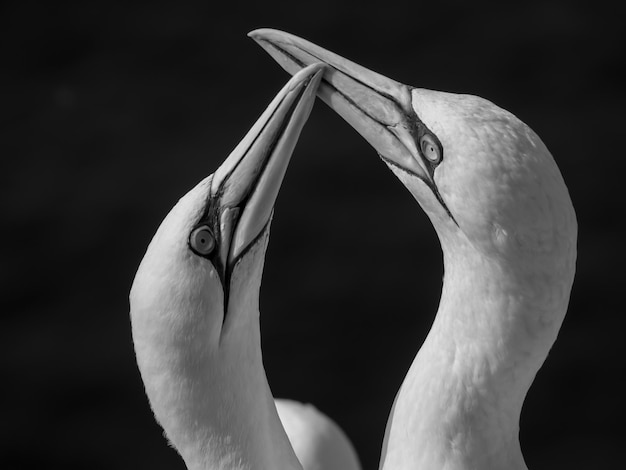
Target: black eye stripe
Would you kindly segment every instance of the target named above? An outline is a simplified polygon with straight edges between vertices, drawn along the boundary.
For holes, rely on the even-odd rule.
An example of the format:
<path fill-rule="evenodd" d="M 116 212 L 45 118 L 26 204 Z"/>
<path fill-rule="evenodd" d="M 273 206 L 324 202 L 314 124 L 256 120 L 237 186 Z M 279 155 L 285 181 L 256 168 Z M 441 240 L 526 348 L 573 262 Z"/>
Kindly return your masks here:
<path fill-rule="evenodd" d="M 443 146 L 438 138 L 422 121 L 413 108 L 404 110 L 407 124 L 415 143 L 419 154 L 427 168 L 429 174 L 431 178 L 433 177 L 435 168 L 443 161 L 444 155 Z M 424 139 L 428 139 L 434 146 L 438 153 L 438 160 L 434 161 L 428 158 L 425 154 L 422 143 Z"/>

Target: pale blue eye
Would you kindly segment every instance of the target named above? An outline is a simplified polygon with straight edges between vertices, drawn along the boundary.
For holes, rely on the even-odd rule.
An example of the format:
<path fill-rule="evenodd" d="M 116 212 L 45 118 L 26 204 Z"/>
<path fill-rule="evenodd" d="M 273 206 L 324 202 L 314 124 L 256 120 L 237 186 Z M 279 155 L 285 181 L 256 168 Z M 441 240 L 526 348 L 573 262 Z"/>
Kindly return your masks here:
<path fill-rule="evenodd" d="M 211 253 L 215 247 L 215 239 L 210 229 L 206 226 L 202 226 L 197 228 L 192 231 L 189 238 L 189 242 L 191 249 L 195 252 L 200 255 L 207 255 Z"/>
<path fill-rule="evenodd" d="M 433 138 L 430 135 L 426 134 L 421 137 L 420 142 L 420 146 L 423 154 L 426 159 L 433 163 L 438 163 L 441 159 L 439 148 L 437 144 Z"/>

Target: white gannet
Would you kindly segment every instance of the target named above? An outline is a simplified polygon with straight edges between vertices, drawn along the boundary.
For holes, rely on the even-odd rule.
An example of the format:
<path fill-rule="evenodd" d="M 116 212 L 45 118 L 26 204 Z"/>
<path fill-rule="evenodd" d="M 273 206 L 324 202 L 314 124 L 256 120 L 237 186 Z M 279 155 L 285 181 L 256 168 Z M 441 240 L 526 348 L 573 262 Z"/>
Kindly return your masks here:
<path fill-rule="evenodd" d="M 445 272 L 440 303 L 432 328 L 413 362 L 396 397 L 387 425 L 380 464 L 385 470 L 498 469 L 526 469 L 519 442 L 519 419 L 525 395 L 555 340 L 567 308 L 575 270 L 577 225 L 575 213 L 566 187 L 555 161 L 539 137 L 514 115 L 479 97 L 414 88 L 391 80 L 295 36 L 275 30 L 263 29 L 249 34 L 291 74 L 314 61 L 328 64 L 317 94 L 367 140 L 426 212 L 435 228 L 442 246 Z"/>
<path fill-rule="evenodd" d="M 293 150 L 313 104 L 323 65 L 317 64 L 307 68 L 293 77 L 278 94 L 241 142 L 213 175 L 204 179 L 178 202 L 159 227 L 138 269 L 130 294 L 130 313 L 136 357 L 147 395 L 156 418 L 190 470 L 275 470 L 302 469 L 296 456 L 301 451 L 306 470 L 358 470 L 359 464 L 347 438 L 329 445 L 327 434 L 335 430 L 318 424 L 332 421 L 312 408 L 278 400 L 281 417 L 286 420 L 287 437 L 281 424 L 262 364 L 259 317 L 259 290 L 274 203 Z M 340 467 L 320 466 L 333 452 Z M 293 439 L 295 455 L 288 438 Z"/>
<path fill-rule="evenodd" d="M 348 438 L 338 425 L 327 416 L 318 410 L 312 405 L 284 399 L 276 399 L 275 402 L 278 414 L 295 452 L 304 470 L 360 470 L 360 464 L 356 452 Z"/>

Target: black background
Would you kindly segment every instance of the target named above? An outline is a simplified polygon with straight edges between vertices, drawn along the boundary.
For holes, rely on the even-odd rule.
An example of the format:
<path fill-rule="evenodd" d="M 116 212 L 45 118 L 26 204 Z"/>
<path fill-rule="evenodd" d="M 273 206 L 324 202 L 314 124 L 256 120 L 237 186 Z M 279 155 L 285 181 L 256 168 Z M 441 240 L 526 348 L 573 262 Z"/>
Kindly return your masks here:
<path fill-rule="evenodd" d="M 1 369 L 0 464 L 3 469 L 42 467 L 108 469 L 185 468 L 177 453 L 167 445 L 151 415 L 135 363 L 129 328 L 127 296 L 133 277 L 153 232 L 177 199 L 220 164 L 289 76 L 245 34 L 254 28 L 273 27 L 295 33 L 392 78 L 415 86 L 480 95 L 513 112 L 535 129 L 554 154 L 570 190 L 579 220 L 579 264 L 569 311 L 556 344 L 529 393 L 522 416 L 521 439 L 526 461 L 531 469 L 600 468 L 623 463 L 624 421 L 624 226 L 625 36 L 622 16 L 601 2 L 337 2 L 280 3 L 200 2 L 19 2 L 4 5 L 0 18 L 1 76 L 0 131 L 2 232 L 0 362 Z M 264 361 L 274 395 L 311 402 L 334 418 L 351 436 L 366 470 L 376 469 L 386 419 L 396 390 L 429 328 L 437 307 L 442 277 L 441 255 L 435 233 L 415 202 L 364 141 L 319 101 L 302 136 L 277 203 L 264 277 L 261 302 Z"/>

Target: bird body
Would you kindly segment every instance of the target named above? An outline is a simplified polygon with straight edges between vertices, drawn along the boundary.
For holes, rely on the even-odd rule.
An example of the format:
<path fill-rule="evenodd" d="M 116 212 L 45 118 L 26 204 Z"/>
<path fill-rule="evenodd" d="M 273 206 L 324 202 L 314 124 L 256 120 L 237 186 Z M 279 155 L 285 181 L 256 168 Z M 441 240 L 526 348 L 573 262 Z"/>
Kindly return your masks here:
<path fill-rule="evenodd" d="M 360 464 L 356 453 L 348 438 L 337 424 L 310 404 L 304 404 L 292 400 L 279 399 L 275 401 L 279 416 L 300 463 L 305 470 L 360 470 Z"/>
<path fill-rule="evenodd" d="M 294 147 L 310 112 L 323 67 L 317 64 L 294 76 L 279 93 L 249 132 L 215 173 L 202 181 L 179 201 L 164 220 L 154 236 L 138 269 L 130 294 L 132 334 L 139 368 L 151 406 L 156 418 L 190 470 L 302 470 L 301 466 L 280 420 L 262 363 L 259 315 L 259 292 L 274 203 Z M 306 451 L 309 462 L 316 462 L 316 452 L 325 450 L 319 429 L 314 432 L 291 434 L 299 449 Z M 299 412 L 292 406 L 291 419 Z"/>
<path fill-rule="evenodd" d="M 365 138 L 427 213 L 438 235 L 443 252 L 444 279 L 440 304 L 432 328 L 413 362 L 396 397 L 387 426 L 381 458 L 382 470 L 500 469 L 526 469 L 518 438 L 521 408 L 528 389 L 554 342 L 566 312 L 575 271 L 577 222 L 569 194 L 554 159 L 538 136 L 514 115 L 481 98 L 415 88 L 398 83 L 298 37 L 280 31 L 265 29 L 249 33 L 290 74 L 311 63 L 320 62 L 327 66 L 317 94 Z"/>

